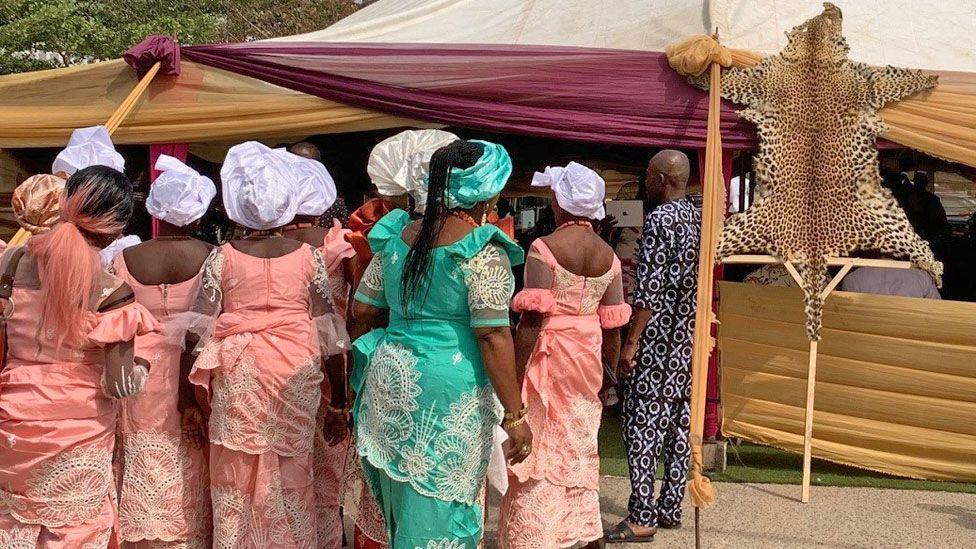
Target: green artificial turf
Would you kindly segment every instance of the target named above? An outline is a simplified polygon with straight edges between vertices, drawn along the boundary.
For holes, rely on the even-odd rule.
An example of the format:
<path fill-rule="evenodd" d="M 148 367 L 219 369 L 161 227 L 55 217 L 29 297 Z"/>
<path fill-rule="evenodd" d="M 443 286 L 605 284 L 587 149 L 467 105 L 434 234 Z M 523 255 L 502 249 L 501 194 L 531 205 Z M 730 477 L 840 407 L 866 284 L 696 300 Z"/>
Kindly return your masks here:
<path fill-rule="evenodd" d="M 780 484 L 800 484 L 802 479 L 802 456 L 775 448 L 744 442 L 737 445 L 729 444 L 727 454 L 727 468 L 723 473 L 709 472 L 708 476 L 714 481 Z M 976 484 L 966 483 L 914 480 L 865 470 L 818 459 L 814 459 L 811 466 L 813 485 L 851 487 L 866 487 L 976 493 Z M 621 434 L 619 417 L 604 418 L 600 433 L 601 475 L 626 477 L 629 473 Z M 658 467 L 658 479 L 663 468 Z"/>

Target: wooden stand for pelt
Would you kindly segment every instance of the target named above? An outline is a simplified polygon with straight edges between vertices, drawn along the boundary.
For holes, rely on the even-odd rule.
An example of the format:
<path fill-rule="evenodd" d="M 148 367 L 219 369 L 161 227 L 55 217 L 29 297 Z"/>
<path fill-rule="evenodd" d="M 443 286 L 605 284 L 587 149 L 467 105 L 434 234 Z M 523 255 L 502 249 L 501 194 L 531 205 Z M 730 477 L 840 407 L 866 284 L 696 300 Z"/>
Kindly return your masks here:
<path fill-rule="evenodd" d="M 803 452 L 803 472 L 800 502 L 809 503 L 810 497 L 813 421 L 818 350 L 818 341 L 810 341 L 809 350 Z M 855 267 L 873 267 L 903 269 L 911 268 L 911 263 L 906 261 L 882 260 L 839 257 L 832 257 L 827 260 L 828 266 L 840 266 L 840 270 L 820 294 L 824 300 L 833 292 L 847 274 Z M 763 255 L 738 255 L 725 258 L 722 262 L 726 264 L 783 264 L 798 285 L 802 287 L 802 279 L 793 263 L 773 256 Z"/>

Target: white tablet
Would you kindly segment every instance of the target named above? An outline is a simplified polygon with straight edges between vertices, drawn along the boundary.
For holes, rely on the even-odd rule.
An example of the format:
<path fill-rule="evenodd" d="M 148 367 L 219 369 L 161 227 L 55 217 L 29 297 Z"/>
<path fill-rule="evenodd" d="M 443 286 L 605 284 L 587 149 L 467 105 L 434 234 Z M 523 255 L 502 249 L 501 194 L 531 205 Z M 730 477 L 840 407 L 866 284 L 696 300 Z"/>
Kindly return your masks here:
<path fill-rule="evenodd" d="M 643 202 L 639 200 L 613 200 L 605 202 L 606 215 L 615 217 L 617 221 L 617 227 L 643 227 Z"/>

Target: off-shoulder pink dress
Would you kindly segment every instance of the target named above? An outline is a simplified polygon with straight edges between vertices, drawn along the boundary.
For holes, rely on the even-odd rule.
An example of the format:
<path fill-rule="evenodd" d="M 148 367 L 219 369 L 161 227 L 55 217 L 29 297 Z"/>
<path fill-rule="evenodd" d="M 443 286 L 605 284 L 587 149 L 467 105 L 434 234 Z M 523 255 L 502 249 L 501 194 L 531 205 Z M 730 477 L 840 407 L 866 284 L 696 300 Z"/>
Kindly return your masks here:
<path fill-rule="evenodd" d="M 305 245 L 279 258 L 252 257 L 227 244 L 215 250 L 204 266 L 200 295 L 193 313 L 215 312 L 219 315 L 191 372 L 190 381 L 208 390 L 212 412 L 209 420 L 211 492 L 215 546 L 238 549 L 309 548 L 317 544 L 313 451 L 324 376 L 320 368 L 320 348 L 333 355 L 349 348 L 341 321 L 335 314 L 327 272 L 321 253 Z"/>
<path fill-rule="evenodd" d="M 114 498 L 115 482 L 112 467 L 118 405 L 105 388 L 113 386 L 117 380 L 107 379 L 104 355 L 107 346 L 131 343 L 134 338 L 156 329 L 156 320 L 139 302 L 103 313 L 90 312 L 86 319 L 87 341 L 80 347 L 58 349 L 55 334 L 43 328 L 43 304 L 40 297 L 35 263 L 28 251 L 21 260 L 13 292 L 14 310 L 8 322 L 8 357 L 6 367 L 0 375 L 0 547 L 63 549 L 103 549 L 108 546 L 117 515 Z M 104 273 L 91 303 L 92 312 L 123 283 L 117 278 Z M 6 265 L 7 253 L 0 264 Z"/>
<path fill-rule="evenodd" d="M 349 445 L 349 437 L 337 445 L 331 446 L 324 440 L 324 405 L 320 410 L 313 454 L 313 462 L 315 478 L 315 495 L 317 518 L 317 536 L 319 549 L 338 549 L 342 546 L 343 530 L 342 517 L 340 512 L 345 492 Z M 325 263 L 336 313 L 342 318 L 346 317 L 350 288 L 345 278 L 344 261 L 355 256 L 355 251 L 345 237 L 352 232 L 343 228 L 338 220 L 334 220 L 334 225 L 325 236 L 323 244 L 319 250 Z M 330 390 L 327 377 L 324 383 L 325 403 Z M 344 360 L 348 359 L 347 354 L 343 353 Z"/>
<path fill-rule="evenodd" d="M 385 521 L 363 478 L 358 456 L 352 444 L 352 436 L 332 447 L 325 442 L 321 425 L 325 418 L 320 413 L 320 427 L 314 450 L 318 543 L 318 549 L 339 549 L 342 545 L 344 531 L 340 508 L 345 506 L 348 515 L 352 516 L 358 529 L 354 538 L 358 549 L 386 547 Z M 350 288 L 345 278 L 343 262 L 357 254 L 345 236 L 353 232 L 342 227 L 338 220 L 334 220 L 334 225 L 327 234 L 320 249 L 328 271 L 336 312 L 344 318 L 347 314 Z M 351 366 L 348 354 L 344 354 L 347 370 Z"/>
<path fill-rule="evenodd" d="M 120 426 L 122 453 L 121 465 L 122 477 L 119 504 L 119 536 L 123 542 L 150 542 L 126 547 L 150 546 L 154 548 L 171 547 L 206 548 L 210 542 L 210 507 L 206 449 L 195 445 L 183 437 L 180 412 L 177 407 L 182 340 L 164 334 L 168 331 L 164 329 L 136 338 L 136 354 L 150 362 L 150 373 L 142 394 L 123 400 Z M 179 314 L 189 311 L 197 295 L 200 281 L 199 275 L 180 283 L 151 285 L 142 284 L 129 271 L 122 253 L 114 261 L 114 273 L 132 288 L 137 301 L 148 309 L 164 327 Z"/>
<path fill-rule="evenodd" d="M 585 277 L 573 274 L 560 266 L 544 241 L 540 239 L 533 242 L 525 270 L 525 288 L 513 299 L 513 310 L 543 313 L 545 317 L 534 349 L 527 366 L 522 392 L 528 412 L 527 419 L 534 436 L 533 451 L 525 461 L 509 468 L 509 489 L 501 502 L 500 545 L 509 548 L 562 548 L 599 539 L 603 535 L 599 505 L 599 459 L 597 446 L 602 407 L 599 395 L 603 378 L 601 355 L 603 329 L 620 327 L 629 320 L 631 309 L 624 303 L 620 262 L 615 256 L 610 270 L 601 277 Z"/>

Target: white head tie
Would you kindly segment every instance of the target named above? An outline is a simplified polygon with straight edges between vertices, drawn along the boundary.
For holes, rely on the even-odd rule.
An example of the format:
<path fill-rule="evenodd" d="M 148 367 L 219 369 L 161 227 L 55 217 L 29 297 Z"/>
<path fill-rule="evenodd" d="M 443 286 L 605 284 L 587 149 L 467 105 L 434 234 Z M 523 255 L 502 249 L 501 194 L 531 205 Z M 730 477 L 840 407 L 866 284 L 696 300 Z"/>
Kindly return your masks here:
<path fill-rule="evenodd" d="M 337 190 L 332 176 L 321 162 L 296 155 L 284 149 L 277 149 L 273 152 L 279 155 L 289 165 L 300 196 L 297 214 L 307 216 L 320 216 L 336 202 Z"/>
<path fill-rule="evenodd" d="M 203 176 L 176 158 L 166 155 L 160 155 L 155 164 L 155 169 L 162 172 L 152 184 L 146 202 L 146 209 L 154 217 L 176 226 L 185 226 L 199 219 L 205 214 L 217 192 L 214 183 L 210 178 Z"/>
<path fill-rule="evenodd" d="M 535 172 L 532 182 L 532 186 L 543 186 L 551 188 L 560 207 L 571 214 L 591 219 L 600 220 L 605 217 L 604 199 L 605 195 L 605 183 L 598 173 L 587 167 L 575 162 L 571 162 L 565 167 L 547 167 L 544 173 Z"/>
<path fill-rule="evenodd" d="M 125 163 L 123 156 L 115 150 L 109 134 L 105 126 L 94 126 L 74 130 L 66 148 L 58 154 L 52 165 L 52 172 L 56 174 L 62 172 L 72 175 L 79 170 L 96 165 L 103 165 L 123 172 Z"/>
<path fill-rule="evenodd" d="M 291 169 L 279 153 L 260 143 L 249 141 L 232 147 L 228 152 L 221 170 L 223 203 L 228 217 L 236 223 L 254 230 L 268 230 L 286 225 L 292 221 L 297 212 L 300 199 Z"/>
<path fill-rule="evenodd" d="M 395 196 L 409 194 L 414 198 L 415 208 L 418 212 L 424 212 L 427 200 L 427 192 L 425 179 L 428 174 L 430 158 L 436 150 L 458 139 L 457 135 L 441 130 L 428 129 L 424 130 L 407 130 L 382 141 L 373 148 L 368 161 L 367 172 L 380 195 Z"/>

